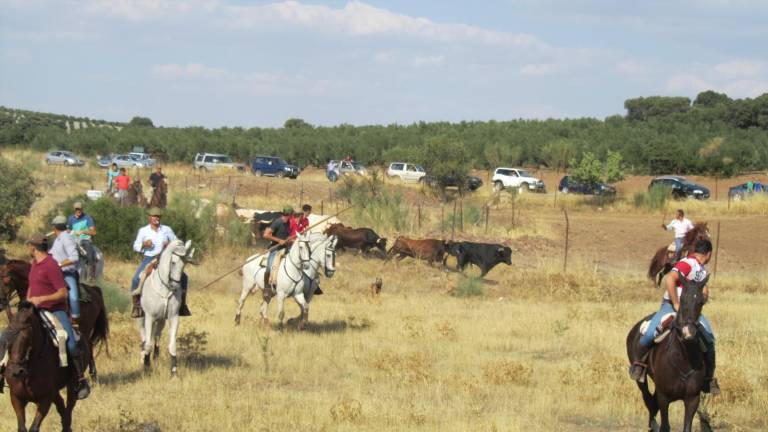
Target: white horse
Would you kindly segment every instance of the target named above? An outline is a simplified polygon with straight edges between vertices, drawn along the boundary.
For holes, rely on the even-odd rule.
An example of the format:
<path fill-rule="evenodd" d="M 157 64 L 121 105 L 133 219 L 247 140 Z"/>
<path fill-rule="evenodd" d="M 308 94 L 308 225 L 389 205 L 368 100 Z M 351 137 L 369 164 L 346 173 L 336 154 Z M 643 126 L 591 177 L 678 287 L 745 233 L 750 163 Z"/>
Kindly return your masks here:
<path fill-rule="evenodd" d="M 331 278 L 335 271 L 335 262 L 337 237 L 314 233 L 298 235 L 288 254 L 280 265 L 277 276 L 276 293 L 278 305 L 278 321 L 282 328 L 284 313 L 284 302 L 287 297 L 292 296 L 302 310 L 299 325 L 299 330 L 303 330 L 308 320 L 309 304 L 316 288 L 321 266 L 326 277 Z M 250 256 L 243 268 L 242 290 L 238 303 L 235 320 L 236 324 L 240 323 L 241 312 L 245 301 L 249 294 L 259 289 L 264 290 L 264 275 L 267 269 L 261 264 L 262 259 L 266 261 L 266 254 Z M 268 324 L 268 314 L 269 296 L 264 296 L 260 309 L 263 324 Z"/>
<path fill-rule="evenodd" d="M 144 319 L 143 326 L 140 326 L 144 367 L 148 370 L 150 363 L 150 353 L 158 345 L 166 320 L 170 321 L 169 330 L 169 351 L 171 358 L 171 374 L 177 373 L 176 340 L 179 322 L 179 310 L 182 296 L 181 281 L 185 265 L 192 260 L 195 251 L 191 247 L 191 239 L 184 243 L 180 240 L 174 240 L 165 247 L 160 255 L 157 267 L 147 278 L 143 286 L 141 296 L 141 306 L 144 312 Z"/>

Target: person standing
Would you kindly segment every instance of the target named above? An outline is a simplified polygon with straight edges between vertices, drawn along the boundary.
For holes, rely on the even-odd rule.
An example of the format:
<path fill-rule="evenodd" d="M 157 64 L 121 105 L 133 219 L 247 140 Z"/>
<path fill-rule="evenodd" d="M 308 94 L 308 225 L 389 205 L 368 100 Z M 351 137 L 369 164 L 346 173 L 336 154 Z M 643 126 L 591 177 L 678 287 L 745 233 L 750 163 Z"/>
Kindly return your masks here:
<path fill-rule="evenodd" d="M 67 333 L 66 349 L 70 356 L 77 379 L 76 392 L 78 399 L 86 399 L 90 393 L 90 385 L 84 375 L 84 359 L 83 350 L 78 344 L 74 330 L 67 313 L 67 286 L 58 263 L 48 253 L 47 240 L 41 233 L 36 233 L 28 240 L 29 252 L 32 257 L 32 262 L 29 274 L 29 286 L 27 296 L 27 300 L 40 310 L 49 311 L 55 316 Z"/>
<path fill-rule="evenodd" d="M 294 237 L 298 234 L 304 233 L 309 226 L 309 220 L 308 218 L 311 213 L 312 207 L 308 204 L 302 205 L 302 213 L 297 213 L 291 218 L 290 223 L 290 231 L 289 236 Z"/>
<path fill-rule="evenodd" d="M 150 175 L 149 179 L 149 183 L 152 188 L 156 188 L 160 182 L 161 180 L 165 180 L 166 176 L 162 173 L 162 167 L 158 166 L 157 165 L 156 171 Z"/>
<path fill-rule="evenodd" d="M 74 238 L 67 230 L 67 219 L 63 216 L 57 216 L 52 220 L 53 232 L 55 239 L 49 252 L 61 269 L 63 276 L 68 288 L 69 308 L 73 326 L 79 328 L 80 309 L 79 300 L 79 278 L 77 270 L 79 259 L 76 242 Z"/>
<path fill-rule="evenodd" d="M 96 278 L 96 257 L 94 248 L 92 242 L 92 237 L 96 235 L 96 227 L 94 221 L 91 216 L 84 213 L 82 202 L 74 202 L 74 214 L 70 215 L 67 221 L 67 230 L 70 232 L 86 253 L 85 257 L 86 261 L 84 265 L 88 265 L 88 273 L 92 278 Z"/>
<path fill-rule="evenodd" d="M 681 208 L 676 211 L 676 218 L 672 220 L 669 224 L 662 224 L 661 227 L 667 231 L 675 231 L 675 240 L 674 238 L 675 247 L 674 262 L 678 261 L 682 252 L 683 241 L 687 232 L 694 228 L 693 224 L 689 219 L 685 218 L 684 212 Z"/>
<path fill-rule="evenodd" d="M 117 196 L 120 203 L 122 205 L 125 198 L 130 187 L 131 179 L 127 174 L 125 168 L 120 168 L 119 175 L 114 179 L 114 183 L 116 183 L 117 189 Z"/>
<path fill-rule="evenodd" d="M 164 210 L 154 207 L 146 211 L 149 218 L 149 224 L 141 228 L 138 232 L 133 245 L 133 250 L 138 253 L 142 254 L 142 259 L 131 281 L 131 293 L 135 292 L 139 285 L 142 272 L 149 267 L 154 268 L 154 262 L 160 255 L 165 247 L 172 241 L 177 239 L 172 229 L 168 226 L 160 223 Z M 186 303 L 188 279 L 186 273 L 182 273 L 181 279 L 182 301 L 179 311 L 179 316 L 191 316 L 191 313 Z M 133 306 L 131 317 L 136 318 L 143 316 L 143 311 L 140 304 L 141 294 L 132 295 Z"/>
<path fill-rule="evenodd" d="M 116 163 L 112 163 L 110 167 L 107 172 L 107 193 L 110 195 L 114 194 L 116 190 L 113 182 L 115 178 L 119 175 L 119 171 Z"/>

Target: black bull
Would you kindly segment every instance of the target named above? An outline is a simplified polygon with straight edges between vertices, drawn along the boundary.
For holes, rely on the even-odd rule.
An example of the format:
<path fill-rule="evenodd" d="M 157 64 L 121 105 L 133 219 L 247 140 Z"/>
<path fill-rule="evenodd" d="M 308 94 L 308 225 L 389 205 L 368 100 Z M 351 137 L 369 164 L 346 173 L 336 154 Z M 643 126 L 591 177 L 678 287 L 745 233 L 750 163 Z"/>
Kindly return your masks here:
<path fill-rule="evenodd" d="M 511 258 L 512 252 L 510 247 L 498 244 L 478 243 L 462 241 L 460 242 L 451 242 L 448 246 L 448 254 L 457 258 L 457 270 L 463 271 L 468 264 L 473 264 L 481 269 L 481 277 L 483 277 L 493 268 L 500 263 L 511 265 Z"/>

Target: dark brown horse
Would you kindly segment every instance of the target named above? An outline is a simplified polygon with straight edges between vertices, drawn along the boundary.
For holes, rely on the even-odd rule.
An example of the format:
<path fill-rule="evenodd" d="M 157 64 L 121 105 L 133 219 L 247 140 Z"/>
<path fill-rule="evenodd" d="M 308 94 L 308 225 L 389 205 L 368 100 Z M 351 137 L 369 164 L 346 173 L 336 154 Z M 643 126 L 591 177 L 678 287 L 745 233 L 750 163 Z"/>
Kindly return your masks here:
<path fill-rule="evenodd" d="M 146 199 L 143 194 L 143 188 L 142 184 L 140 180 L 135 180 L 129 187 L 121 203 L 122 206 L 137 206 L 146 207 L 147 204 Z"/>
<path fill-rule="evenodd" d="M 152 208 L 155 207 L 163 209 L 167 207 L 167 184 L 164 178 L 161 178 L 154 187 L 152 196 L 149 202 L 148 207 Z"/>
<path fill-rule="evenodd" d="M 653 379 L 655 390 L 652 395 L 649 390 L 647 379 L 637 383 L 648 411 L 648 430 L 669 432 L 670 428 L 668 413 L 669 403 L 682 399 L 685 405 L 684 432 L 691 432 L 692 422 L 700 401 L 700 395 L 705 385 L 706 370 L 702 350 L 703 342 L 700 338 L 704 332 L 699 327 L 699 319 L 705 300 L 702 289 L 708 281 L 708 277 L 701 282 L 689 281 L 685 278 L 680 278 L 683 288 L 680 300 L 680 308 L 674 321 L 669 335 L 652 348 L 648 356 L 647 376 Z M 630 364 L 635 358 L 635 352 L 641 335 L 639 329 L 643 321 L 650 319 L 652 314 L 639 322 L 630 330 L 626 342 Z M 656 421 L 656 414 L 661 412 L 661 429 Z"/>
<path fill-rule="evenodd" d="M 25 301 L 19 304 L 18 310 L 5 333 L 9 356 L 8 365 L 3 374 L 10 390 L 10 399 L 17 417 L 19 432 L 27 432 L 25 409 L 30 402 L 37 406 L 37 411 L 30 429 L 33 432 L 38 431 L 52 404 L 54 404 L 61 418 L 62 431 L 71 432 L 72 414 L 77 399 L 76 388 L 77 375 L 72 368 L 59 368 L 58 351 L 44 329 L 37 312 L 32 304 Z M 65 403 L 59 392 L 63 387 L 67 387 L 67 398 Z"/>
<path fill-rule="evenodd" d="M 668 252 L 668 245 L 657 250 L 650 262 L 648 273 L 648 277 L 655 282 L 657 287 L 660 286 L 663 277 L 674 267 L 674 253 Z M 687 251 L 692 250 L 693 245 L 697 240 L 702 239 L 710 240 L 710 237 L 706 221 L 695 224 L 693 229 L 687 232 L 683 240 L 683 246 L 679 257 L 686 257 Z"/>
<path fill-rule="evenodd" d="M 85 302 L 81 300 L 80 305 L 81 314 L 79 322 L 80 332 L 88 343 L 83 344 L 86 351 L 90 375 L 95 381 L 97 377 L 97 370 L 92 349 L 102 342 L 107 343 L 109 329 L 108 316 L 102 292 L 99 287 L 84 284 L 80 284 L 82 289 L 86 291 L 91 301 Z M 0 266 L 0 272 L 3 282 L 0 292 L 0 311 L 5 309 L 11 322 L 13 318 L 10 305 L 13 296 L 18 297 L 20 302 L 26 301 L 28 286 L 27 278 L 31 266 L 28 262 L 19 260 L 9 260 L 4 266 Z"/>

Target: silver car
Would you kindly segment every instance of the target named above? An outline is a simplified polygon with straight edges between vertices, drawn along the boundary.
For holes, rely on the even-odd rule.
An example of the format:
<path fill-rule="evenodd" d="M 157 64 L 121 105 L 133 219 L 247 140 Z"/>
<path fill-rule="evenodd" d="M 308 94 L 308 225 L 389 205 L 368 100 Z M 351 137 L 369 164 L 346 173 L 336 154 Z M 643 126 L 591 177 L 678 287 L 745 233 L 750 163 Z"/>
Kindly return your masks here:
<path fill-rule="evenodd" d="M 44 161 L 48 164 L 58 164 L 68 166 L 83 166 L 85 162 L 74 154 L 68 151 L 50 151 L 46 156 Z"/>
<path fill-rule="evenodd" d="M 193 167 L 198 170 L 205 171 L 211 171 L 219 169 L 224 169 L 235 170 L 238 172 L 244 172 L 246 168 L 244 164 L 234 162 L 229 155 L 210 153 L 197 153 L 193 161 Z"/>
<path fill-rule="evenodd" d="M 144 167 L 153 167 L 155 164 L 155 160 L 151 158 L 150 154 L 138 152 L 132 152 L 127 155 L 135 160 L 142 163 Z"/>
<path fill-rule="evenodd" d="M 112 159 L 112 163 L 117 164 L 118 168 L 143 168 L 148 166 L 141 161 L 137 160 L 130 155 L 117 155 Z"/>

